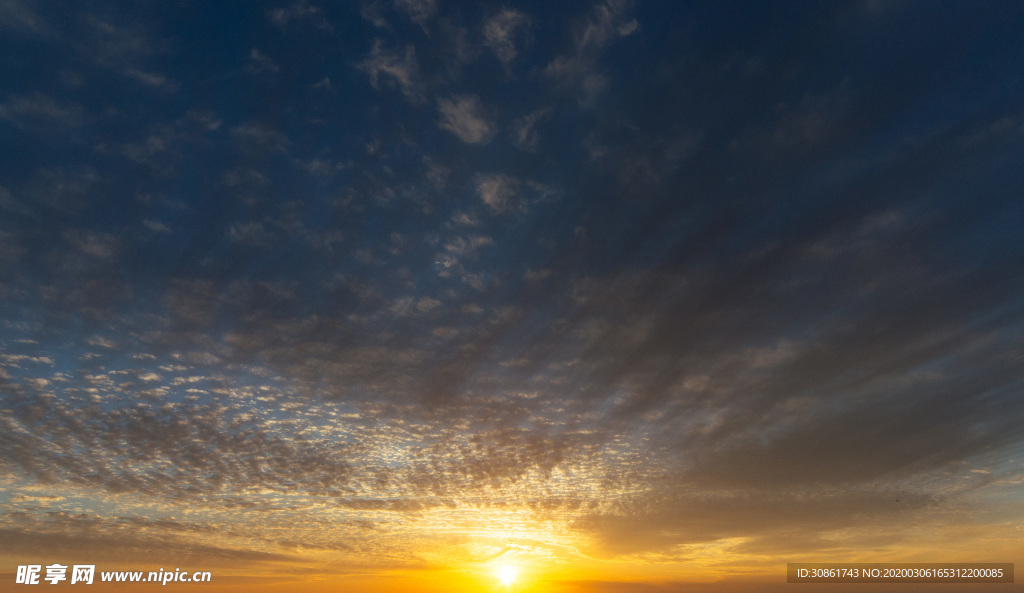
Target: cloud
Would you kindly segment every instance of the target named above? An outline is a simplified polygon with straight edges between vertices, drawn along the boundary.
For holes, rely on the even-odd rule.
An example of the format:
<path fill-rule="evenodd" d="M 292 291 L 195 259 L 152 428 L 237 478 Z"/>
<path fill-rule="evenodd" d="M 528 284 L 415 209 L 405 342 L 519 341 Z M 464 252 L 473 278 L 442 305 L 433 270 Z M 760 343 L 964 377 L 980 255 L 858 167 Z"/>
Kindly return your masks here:
<path fill-rule="evenodd" d="M 29 31 L 35 33 L 43 32 L 48 28 L 44 19 L 31 7 L 31 3 L 23 0 L 8 0 L 0 4 L 0 27 L 10 30 L 21 31 Z"/>
<path fill-rule="evenodd" d="M 312 6 L 305 0 L 299 0 L 287 8 L 283 8 L 267 9 L 266 14 L 267 18 L 272 24 L 284 30 L 290 23 L 300 21 L 306 21 L 312 23 L 315 27 L 327 31 L 333 31 L 333 27 L 324 15 L 322 9 L 317 6 Z"/>
<path fill-rule="evenodd" d="M 541 108 L 514 120 L 510 128 L 510 133 L 516 146 L 522 150 L 531 152 L 535 151 L 539 148 L 540 138 L 536 128 L 540 122 L 547 118 L 553 112 L 552 108 Z"/>
<path fill-rule="evenodd" d="M 518 180 L 505 174 L 478 174 L 475 179 L 476 190 L 481 200 L 495 213 L 506 213 L 517 208 L 520 184 Z"/>
<path fill-rule="evenodd" d="M 483 108 L 478 97 L 474 95 L 456 95 L 449 99 L 439 99 L 438 104 L 440 113 L 442 118 L 438 125 L 443 129 L 448 130 L 466 143 L 475 144 L 487 144 L 497 132 L 497 125 L 488 121 L 483 112 Z"/>
<path fill-rule="evenodd" d="M 29 362 L 35 364 L 45 364 L 52 367 L 54 364 L 54 360 L 48 356 L 34 356 L 24 355 L 4 354 L 0 356 L 0 360 L 4 360 L 4 364 L 18 366 L 22 362 Z"/>
<path fill-rule="evenodd" d="M 578 55 L 574 56 L 560 56 L 551 61 L 544 69 L 543 73 L 558 82 L 560 86 L 572 89 L 580 95 L 580 102 L 582 106 L 592 107 L 596 99 L 611 84 L 608 76 L 597 70 L 593 61 L 586 57 Z"/>
<path fill-rule="evenodd" d="M 374 25 L 379 28 L 390 28 L 389 24 L 385 18 L 381 15 L 382 7 L 382 0 L 364 0 L 360 8 L 360 16 Z"/>
<path fill-rule="evenodd" d="M 459 237 L 453 238 L 445 244 L 445 251 L 458 255 L 466 255 L 473 254 L 482 247 L 493 245 L 494 241 L 491 237 L 478 235 L 467 238 Z"/>
<path fill-rule="evenodd" d="M 280 66 L 272 59 L 255 48 L 252 48 L 247 61 L 246 70 L 252 73 L 268 73 L 275 74 L 281 71 Z"/>
<path fill-rule="evenodd" d="M 58 502 L 66 499 L 65 497 L 57 495 L 40 495 L 36 496 L 28 495 L 18 495 L 11 498 L 12 502 L 19 502 L 23 503 L 28 502 L 39 502 L 43 503 Z"/>
<path fill-rule="evenodd" d="M 597 537 L 598 544 L 587 551 L 600 557 L 610 557 L 647 551 L 667 551 L 682 545 L 744 538 L 755 547 L 763 549 L 797 537 L 805 542 L 814 542 L 803 551 L 822 550 L 825 536 L 835 548 L 853 547 L 864 532 L 917 522 L 930 523 L 929 517 L 943 501 L 925 493 L 902 493 L 900 507 L 895 501 L 899 494 L 892 488 L 827 490 L 811 492 L 781 492 L 744 490 L 678 494 L 666 491 L 628 498 L 612 505 L 618 509 L 609 513 L 584 516 L 574 522 L 574 528 Z"/>
<path fill-rule="evenodd" d="M 382 74 L 387 75 L 390 80 L 397 85 L 406 97 L 410 99 L 419 99 L 422 93 L 421 85 L 418 79 L 418 68 L 415 56 L 415 51 L 412 45 L 407 45 L 403 56 L 383 49 L 382 41 L 378 39 L 374 44 L 369 56 L 361 63 L 357 67 L 369 74 L 372 87 L 378 89 Z"/>
<path fill-rule="evenodd" d="M 125 72 L 128 76 L 144 85 L 154 89 L 174 92 L 179 87 L 176 82 L 170 80 L 165 76 L 160 74 L 149 72 L 134 68 L 130 68 Z"/>
<path fill-rule="evenodd" d="M 185 121 L 191 122 L 200 126 L 207 131 L 213 131 L 219 129 L 224 122 L 213 112 L 204 110 L 190 110 L 186 115 Z"/>
<path fill-rule="evenodd" d="M 263 151 L 284 151 L 290 142 L 286 135 L 266 125 L 258 123 L 246 123 L 231 129 L 231 134 L 244 149 Z"/>
<path fill-rule="evenodd" d="M 311 175 L 321 177 L 329 177 L 346 168 L 346 164 L 323 159 L 315 158 L 308 161 L 296 160 L 295 162 L 296 166 L 305 171 Z"/>
<path fill-rule="evenodd" d="M 470 227 L 477 226 L 481 223 L 479 220 L 463 212 L 457 212 L 452 216 L 451 223 L 458 226 L 466 226 Z"/>
<path fill-rule="evenodd" d="M 268 247 L 273 244 L 273 236 L 260 222 L 250 222 L 235 224 L 230 228 L 228 236 L 233 241 L 253 246 Z"/>
<path fill-rule="evenodd" d="M 422 26 L 436 14 L 437 9 L 436 0 L 395 0 L 395 5 L 409 16 L 411 20 Z"/>
<path fill-rule="evenodd" d="M 485 41 L 503 63 L 508 64 L 517 56 L 517 52 L 514 41 L 514 34 L 516 29 L 529 23 L 528 16 L 518 11 L 506 8 L 488 19 L 483 25 Z"/>
<path fill-rule="evenodd" d="M 120 242 L 114 235 L 107 233 L 100 233 L 85 231 L 65 231 L 64 237 L 74 248 L 83 253 L 98 258 L 110 258 L 116 254 L 120 248 Z"/>
<path fill-rule="evenodd" d="M 633 34 L 640 27 L 635 19 L 626 20 L 632 3 L 627 0 L 608 0 L 594 7 L 582 25 L 578 27 L 574 36 L 575 52 L 555 57 L 544 69 L 544 74 L 555 80 L 560 86 L 574 90 L 580 97 L 581 106 L 593 107 L 596 100 L 610 84 L 610 79 L 597 68 L 597 58 L 601 50 L 616 38 Z"/>
<path fill-rule="evenodd" d="M 441 305 L 441 302 L 435 299 L 428 297 L 423 297 L 417 301 L 416 305 L 416 309 L 423 313 L 431 312 L 430 311 Z"/>
<path fill-rule="evenodd" d="M 95 169 L 88 167 L 62 168 L 40 167 L 33 172 L 30 180 L 21 193 L 28 202 L 54 211 L 67 213 L 80 211 L 86 206 L 94 188 L 100 179 Z"/>
<path fill-rule="evenodd" d="M 85 340 L 86 344 L 107 349 L 112 349 L 116 347 L 116 343 L 109 339 L 102 336 L 93 336 Z"/>
<path fill-rule="evenodd" d="M 182 535 L 171 528 L 146 530 L 146 534 L 137 534 L 141 524 L 129 522 L 116 530 L 118 519 L 107 519 L 95 516 L 79 516 L 77 520 L 59 514 L 22 522 L 21 529 L 0 529 L 0 551 L 7 555 L 22 558 L 50 554 L 61 554 L 93 561 L 122 562 L 129 557 L 132 563 L 150 562 L 154 564 L 165 563 L 210 567 L 230 567 L 260 565 L 267 562 L 288 563 L 302 563 L 308 561 L 298 556 L 250 549 L 199 544 L 195 542 L 195 533 Z M 128 524 L 132 527 L 130 536 L 125 533 Z"/>
<path fill-rule="evenodd" d="M 17 96 L 12 96 L 4 103 L 0 104 L 0 118 L 9 121 L 20 128 L 45 128 L 46 126 L 77 127 L 86 123 L 86 117 L 81 107 L 75 104 L 63 102 L 38 92 L 34 92 L 29 94 Z"/>
<path fill-rule="evenodd" d="M 968 524 L 984 513 L 1018 525 L 991 504 L 1021 484 L 1021 287 L 1017 148 L 1021 118 L 998 109 L 944 110 L 932 136 L 898 116 L 921 96 L 948 103 L 941 76 L 884 95 L 910 99 L 879 119 L 857 104 L 871 98 L 856 89 L 836 102 L 802 92 L 818 80 L 778 77 L 769 54 L 763 80 L 732 77 L 730 45 L 677 40 L 647 64 L 604 55 L 640 26 L 623 4 L 603 3 L 583 15 L 564 54 L 541 60 L 568 97 L 543 97 L 544 77 L 512 81 L 499 70 L 464 84 L 501 83 L 496 92 L 446 90 L 429 104 L 427 91 L 445 80 L 455 36 L 442 38 L 445 18 L 430 16 L 431 36 L 394 10 L 395 41 L 372 42 L 378 31 L 365 21 L 353 64 L 293 63 L 317 43 L 295 42 L 300 27 L 319 35 L 291 1 L 255 18 L 277 40 L 250 61 L 297 77 L 262 115 L 222 97 L 192 109 L 142 87 L 148 74 L 178 80 L 190 48 L 149 64 L 143 47 L 115 70 L 98 70 L 88 56 L 76 62 L 81 87 L 61 87 L 60 67 L 41 78 L 71 94 L 35 93 L 30 82 L 0 99 L 7 128 L 29 141 L 27 167 L 12 165 L 0 193 L 0 297 L 11 314 L 0 317 L 0 480 L 15 499 L 0 515 L 7 550 L 112 550 L 109 557 L 161 562 L 207 556 L 228 565 L 316 557 L 327 570 L 358 572 L 358 562 L 462 562 L 464 556 L 573 562 L 583 553 L 668 566 L 723 554 L 728 562 L 764 562 L 814 547 L 837 555 L 868 543 L 866 532 Z M 523 66 L 526 22 L 498 6 L 471 23 L 484 51 Z M 100 101 L 100 80 L 132 82 L 121 91 L 155 101 Z M 15 121 L 38 122 L 68 133 L 40 141 L 17 130 Z M 574 113 L 572 104 L 615 91 L 599 112 Z M 736 83 L 761 118 L 726 100 Z M 172 158 L 184 175 L 163 176 L 148 164 Z M 637 85 L 618 93 L 615 69 L 641 68 L 625 77 Z M 53 123 L 95 110 L 96 125 Z M 864 124 L 852 138 L 836 139 L 846 120 Z M 336 100 L 312 84 L 328 73 Z M 241 91 L 263 85 L 242 75 Z M 405 33 L 425 42 L 414 54 Z"/>
<path fill-rule="evenodd" d="M 575 36 L 575 41 L 578 53 L 582 53 L 592 49 L 599 49 L 615 38 L 632 35 L 640 26 L 635 19 L 628 19 L 626 15 L 631 8 L 632 3 L 627 0 L 608 0 L 595 6 L 585 23 Z"/>
<path fill-rule="evenodd" d="M 171 234 L 172 230 L 164 224 L 158 221 L 151 219 L 146 219 L 142 222 L 146 227 L 155 232 L 162 233 Z"/>
<path fill-rule="evenodd" d="M 22 215 L 28 214 L 32 211 L 22 204 L 12 196 L 9 190 L 0 184 L 0 209 Z"/>

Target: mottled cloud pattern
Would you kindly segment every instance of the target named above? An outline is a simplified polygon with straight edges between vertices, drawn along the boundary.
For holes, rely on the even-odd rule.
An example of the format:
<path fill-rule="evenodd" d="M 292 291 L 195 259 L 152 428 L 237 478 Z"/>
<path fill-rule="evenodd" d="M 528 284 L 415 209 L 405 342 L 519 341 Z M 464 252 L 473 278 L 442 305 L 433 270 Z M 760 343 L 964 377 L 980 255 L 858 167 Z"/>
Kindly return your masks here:
<path fill-rule="evenodd" d="M 601 2 L 483 6 L 406 0 L 347 4 L 303 2 L 193 8 L 174 15 L 149 8 L 7 2 L 0 9 L 4 62 L 0 112 L 0 573 L 31 561 L 200 565 L 252 579 L 358 578 L 452 570 L 463 576 L 497 561 L 520 565 L 553 591 L 686 590 L 716 579 L 724 592 L 797 561 L 1019 561 L 1024 477 L 1024 249 L 1021 164 L 1024 130 L 1017 73 L 1024 60 L 1020 7 L 973 11 L 898 3 L 750 6 Z"/>

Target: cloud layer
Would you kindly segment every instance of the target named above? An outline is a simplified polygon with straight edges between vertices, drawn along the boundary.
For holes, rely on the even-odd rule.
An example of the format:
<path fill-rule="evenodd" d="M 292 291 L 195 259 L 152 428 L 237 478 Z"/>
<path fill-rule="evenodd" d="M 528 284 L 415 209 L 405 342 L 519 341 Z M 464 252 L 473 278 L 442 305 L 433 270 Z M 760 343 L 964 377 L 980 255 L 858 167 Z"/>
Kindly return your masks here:
<path fill-rule="evenodd" d="M 657 6 L 610 1 L 572 5 L 462 9 L 436 2 L 291 3 L 169 16 L 140 7 L 120 12 L 80 6 L 65 16 L 38 2 L 9 2 L 0 9 L 7 63 L 0 106 L 0 528 L 0 556 L 12 566 L 27 559 L 203 563 L 259 578 L 448 570 L 471 575 L 500 560 L 520 564 L 565 590 L 619 590 L 629 574 L 656 590 L 688 589 L 683 582 L 766 575 L 788 560 L 962 560 L 957 551 L 1018 554 L 1022 459 L 1024 324 L 1019 164 L 1024 126 L 1013 81 L 1024 54 L 1018 9 L 1001 15 L 899 5 L 759 6 L 741 17 L 715 5 Z M 203 31 L 244 30 L 213 45 Z"/>

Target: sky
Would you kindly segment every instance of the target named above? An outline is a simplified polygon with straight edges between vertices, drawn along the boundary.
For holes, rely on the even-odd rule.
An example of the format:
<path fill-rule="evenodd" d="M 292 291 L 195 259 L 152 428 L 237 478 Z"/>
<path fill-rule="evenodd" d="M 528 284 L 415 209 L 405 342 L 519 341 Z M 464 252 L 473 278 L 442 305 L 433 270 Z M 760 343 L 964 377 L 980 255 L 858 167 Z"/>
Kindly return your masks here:
<path fill-rule="evenodd" d="M 1017 2 L 630 2 L 450 2 L 443 0 L 83 2 L 0 1 L 0 579 L 12 584 L 19 564 L 95 564 L 98 570 L 211 570 L 203 591 L 530 591 L 541 593 L 813 591 L 784 581 L 789 562 L 1024 562 L 1024 6 Z M 990 593 L 1024 590 L 1019 584 L 979 587 Z"/>

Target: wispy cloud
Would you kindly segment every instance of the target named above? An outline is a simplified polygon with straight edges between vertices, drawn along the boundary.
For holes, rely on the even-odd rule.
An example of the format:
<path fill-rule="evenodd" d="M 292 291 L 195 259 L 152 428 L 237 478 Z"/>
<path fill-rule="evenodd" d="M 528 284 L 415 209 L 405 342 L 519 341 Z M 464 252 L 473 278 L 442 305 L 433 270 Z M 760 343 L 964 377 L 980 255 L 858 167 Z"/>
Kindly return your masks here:
<path fill-rule="evenodd" d="M 266 13 L 267 19 L 278 28 L 285 29 L 290 23 L 305 21 L 320 29 L 327 31 L 333 31 L 333 26 L 326 18 L 321 8 L 310 4 L 305 0 L 299 0 L 286 8 L 267 9 Z"/>
<path fill-rule="evenodd" d="M 497 132 L 497 125 L 488 120 L 484 113 L 484 109 L 478 96 L 472 95 L 456 95 L 449 99 L 442 98 L 438 100 L 438 105 L 441 116 L 441 120 L 438 125 L 443 129 L 447 130 L 458 137 L 464 142 L 472 144 L 487 144 Z"/>
<path fill-rule="evenodd" d="M 171 234 L 172 230 L 164 224 L 156 220 L 149 219 L 145 219 L 143 223 L 146 227 L 155 232 L 167 234 Z"/>
<path fill-rule="evenodd" d="M 607 0 L 594 7 L 582 24 L 578 26 L 574 36 L 574 52 L 556 57 L 544 68 L 544 73 L 556 81 L 565 88 L 573 89 L 580 97 L 580 104 L 592 108 L 597 97 L 602 94 L 610 83 L 610 79 L 597 66 L 597 54 L 614 39 L 631 35 L 639 29 L 638 21 L 629 18 L 632 3 L 627 0 Z"/>
<path fill-rule="evenodd" d="M 10 30 L 31 32 L 36 33 L 43 32 L 46 28 L 45 20 L 32 8 L 31 3 L 21 0 L 10 0 L 0 3 L 0 27 Z"/>
<path fill-rule="evenodd" d="M 233 225 L 229 231 L 229 236 L 231 240 L 253 246 L 259 246 L 266 247 L 271 245 L 273 241 L 273 235 L 259 222 L 247 222 Z"/>
<path fill-rule="evenodd" d="M 414 49 L 412 45 L 406 45 L 404 54 L 400 55 L 384 49 L 382 41 L 378 39 L 374 43 L 370 55 L 357 67 L 369 74 L 372 86 L 377 90 L 382 79 L 382 75 L 386 75 L 390 81 L 397 85 L 406 97 L 410 99 L 418 99 L 422 95 Z"/>
<path fill-rule="evenodd" d="M 21 128 L 31 127 L 44 128 L 48 126 L 75 127 L 83 125 L 86 121 L 86 115 L 82 108 L 76 104 L 64 102 L 38 92 L 25 95 L 12 96 L 5 102 L 0 105 L 0 119 L 4 119 Z"/>
<path fill-rule="evenodd" d="M 476 190 L 481 200 L 495 213 L 506 213 L 516 208 L 519 192 L 520 184 L 518 180 L 505 174 L 478 174 L 475 179 Z"/>
<path fill-rule="evenodd" d="M 266 125 L 258 123 L 248 123 L 231 128 L 231 134 L 244 148 L 260 150 L 284 151 L 290 143 L 286 135 Z"/>
<path fill-rule="evenodd" d="M 246 68 L 249 72 L 256 73 L 269 73 L 276 74 L 281 70 L 279 65 L 272 59 L 255 48 L 252 48 L 248 57 Z"/>
<path fill-rule="evenodd" d="M 535 151 L 539 148 L 540 142 L 540 136 L 537 130 L 538 125 L 552 113 L 552 108 L 542 108 L 514 120 L 510 128 L 510 133 L 516 146 L 522 150 L 529 151 Z"/>
<path fill-rule="evenodd" d="M 437 12 L 437 5 L 436 0 L 395 0 L 395 5 L 409 16 L 409 18 L 423 27 Z"/>
<path fill-rule="evenodd" d="M 177 83 L 158 73 L 148 72 L 135 68 L 129 68 L 126 73 L 128 76 L 144 85 L 155 89 L 167 91 L 175 91 L 178 87 Z"/>
<path fill-rule="evenodd" d="M 599 49 L 615 38 L 631 35 L 637 31 L 639 27 L 638 22 L 628 16 L 632 3 L 627 0 L 607 0 L 594 7 L 583 25 L 575 35 L 575 40 L 577 52 L 583 53 L 592 49 Z"/>
<path fill-rule="evenodd" d="M 79 231 L 67 231 L 64 234 L 66 240 L 75 248 L 83 253 L 100 258 L 108 258 L 113 256 L 119 251 L 119 242 L 117 238 L 111 234 Z"/>
<path fill-rule="evenodd" d="M 517 28 L 521 28 L 529 23 L 528 17 L 521 12 L 506 8 L 486 20 L 483 26 L 486 43 L 503 63 L 507 64 L 514 60 L 517 55 L 514 36 Z"/>

